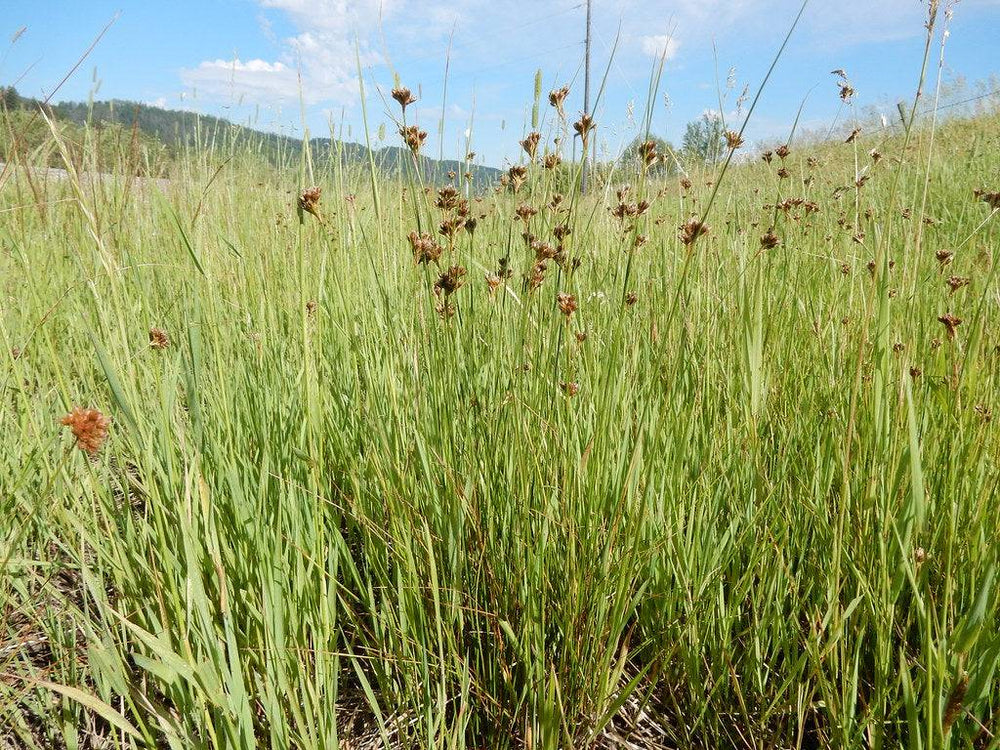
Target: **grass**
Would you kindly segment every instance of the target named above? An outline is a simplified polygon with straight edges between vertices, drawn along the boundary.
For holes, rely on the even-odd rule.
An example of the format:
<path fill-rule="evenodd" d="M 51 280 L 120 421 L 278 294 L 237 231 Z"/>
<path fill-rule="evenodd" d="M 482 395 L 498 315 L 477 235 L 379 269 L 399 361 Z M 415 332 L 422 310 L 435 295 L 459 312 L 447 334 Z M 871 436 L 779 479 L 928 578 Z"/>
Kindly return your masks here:
<path fill-rule="evenodd" d="M 8 171 L 0 185 L 0 425 L 0 747 L 350 747 L 999 748 L 997 533 L 1000 438 L 992 414 L 1000 381 L 995 211 L 972 191 L 995 190 L 1000 118 L 988 116 L 883 139 L 793 147 L 788 158 L 732 165 L 721 183 L 712 169 L 691 172 L 691 188 L 631 173 L 551 207 L 566 173 L 529 164 L 525 183 L 470 200 L 476 231 L 459 230 L 436 263 L 416 264 L 407 236 L 462 216 L 447 195 L 334 162 L 308 165 L 323 193 L 314 216 L 295 208 L 306 175 L 264 166 L 244 144 L 192 150 L 172 165 L 169 185 L 118 179 L 32 182 L 25 170 Z M 76 448 L 59 419 L 77 405 L 111 416 L 110 436 L 93 459 Z M 714 199 L 708 233 L 685 245 L 677 229 Z M 534 265 L 563 223 L 565 262 Z M 570 125 L 553 117 L 540 151 Z M 150 347 L 150 328 L 168 333 L 166 348 Z M 772 226 L 780 244 L 764 249 L 759 238 Z M 572 315 L 559 308 L 558 293 L 573 295 Z M 939 317 L 961 317 L 953 338 Z M 53 128 L 49 149 L 68 148 Z"/>

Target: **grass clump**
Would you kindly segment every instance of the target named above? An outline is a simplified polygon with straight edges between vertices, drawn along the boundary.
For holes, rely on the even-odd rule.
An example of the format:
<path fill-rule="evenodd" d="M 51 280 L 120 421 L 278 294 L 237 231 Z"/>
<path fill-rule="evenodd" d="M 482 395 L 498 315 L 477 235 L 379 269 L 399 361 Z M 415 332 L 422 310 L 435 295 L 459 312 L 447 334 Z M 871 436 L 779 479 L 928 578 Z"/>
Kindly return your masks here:
<path fill-rule="evenodd" d="M 558 136 L 569 135 L 562 89 L 549 96 L 560 114 L 550 133 L 534 129 L 496 190 L 476 195 L 457 174 L 448 185 L 404 182 L 335 161 L 317 163 L 312 179 L 278 170 L 263 181 L 251 154 L 219 146 L 175 162 L 168 182 L 47 180 L 43 204 L 20 167 L 1 184 L 0 424 L 0 723 L 7 746 L 228 747 L 997 747 L 999 616 L 995 585 L 1000 441 L 993 415 L 1000 372 L 992 155 L 1000 132 L 996 116 L 960 121 L 895 137 L 798 148 L 789 143 L 763 158 L 664 180 L 649 173 L 656 146 L 644 147 L 634 173 L 587 196 L 565 193 Z M 581 117 L 572 127 L 593 138 L 594 120 Z M 400 86 L 392 94 L 404 109 L 413 97 Z M 48 148 L 67 148 L 54 128 Z M 734 130 L 728 148 L 747 148 Z"/>

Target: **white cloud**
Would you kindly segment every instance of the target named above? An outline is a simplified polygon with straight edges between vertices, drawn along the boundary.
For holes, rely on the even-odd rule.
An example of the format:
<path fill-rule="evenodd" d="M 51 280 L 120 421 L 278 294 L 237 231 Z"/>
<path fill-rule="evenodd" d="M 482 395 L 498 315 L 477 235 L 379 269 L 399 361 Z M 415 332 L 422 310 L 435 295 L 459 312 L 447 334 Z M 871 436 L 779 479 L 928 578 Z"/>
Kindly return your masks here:
<path fill-rule="evenodd" d="M 641 36 L 641 47 L 644 54 L 657 59 L 664 57 L 668 60 L 673 59 L 676 55 L 679 44 L 675 38 L 670 35 L 665 34 L 661 35 Z"/>
<path fill-rule="evenodd" d="M 362 66 L 377 63 L 380 59 L 367 42 L 383 19 L 395 11 L 402 0 L 258 0 L 262 9 L 284 12 L 299 33 L 279 41 L 274 38 L 270 20 L 264 15 L 261 19 L 262 32 L 281 47 L 280 58 L 272 62 L 260 59 L 207 60 L 192 68 L 181 70 L 182 82 L 210 98 L 225 101 L 237 100 L 267 104 L 298 99 L 300 95 L 308 105 L 326 101 L 343 104 L 353 103 L 358 97 L 357 72 L 357 55 L 360 50 Z"/>
<path fill-rule="evenodd" d="M 259 59 L 254 59 L 244 62 L 238 59 L 202 61 L 196 68 L 181 70 L 181 77 L 186 86 L 194 88 L 200 96 L 226 101 L 243 99 L 253 102 L 267 102 L 298 97 L 298 71 L 281 62 L 269 62 Z"/>

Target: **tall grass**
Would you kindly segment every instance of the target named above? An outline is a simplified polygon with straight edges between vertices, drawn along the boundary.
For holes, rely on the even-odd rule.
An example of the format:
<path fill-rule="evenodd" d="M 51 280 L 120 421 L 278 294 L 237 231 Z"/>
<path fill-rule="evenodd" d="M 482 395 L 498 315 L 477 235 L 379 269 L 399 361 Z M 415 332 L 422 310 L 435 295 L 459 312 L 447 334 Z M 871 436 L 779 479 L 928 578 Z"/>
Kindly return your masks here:
<path fill-rule="evenodd" d="M 460 231 L 435 264 L 415 265 L 406 235 L 453 214 L 434 206 L 438 193 L 386 177 L 373 165 L 315 162 L 322 220 L 295 208 L 302 185 L 294 171 L 266 167 L 249 146 L 219 138 L 175 161 L 169 184 L 87 179 L 85 170 L 31 189 L 25 169 L 11 171 L 0 191 L 0 388 L 0 737 L 9 746 L 326 747 L 812 747 L 877 748 L 996 747 L 1000 644 L 996 576 L 1000 438 L 992 417 L 1000 375 L 995 210 L 972 191 L 996 188 L 997 117 L 951 123 L 896 139 L 816 146 L 774 161 L 734 164 L 722 183 L 712 171 L 691 171 L 691 187 L 621 173 L 637 187 L 614 198 L 615 186 L 550 207 L 559 175 L 539 162 L 570 124 L 553 115 L 526 181 L 470 200 L 476 231 Z M 113 419 L 109 440 L 91 460 L 57 422 L 76 405 L 98 409 Z M 535 289 L 537 253 L 521 233 L 563 250 L 564 263 L 549 260 Z M 711 232 L 684 245 L 677 230 L 694 215 L 708 222 Z M 455 265 L 467 270 L 455 292 L 435 291 L 439 275 Z M 166 349 L 148 345 L 152 326 L 168 332 Z M 560 309 L 558 293 L 574 295 L 576 311 Z M 761 238 L 772 226 L 780 244 L 762 248 Z M 952 338 L 939 316 L 961 317 Z M 53 126 L 51 149 L 68 149 Z"/>

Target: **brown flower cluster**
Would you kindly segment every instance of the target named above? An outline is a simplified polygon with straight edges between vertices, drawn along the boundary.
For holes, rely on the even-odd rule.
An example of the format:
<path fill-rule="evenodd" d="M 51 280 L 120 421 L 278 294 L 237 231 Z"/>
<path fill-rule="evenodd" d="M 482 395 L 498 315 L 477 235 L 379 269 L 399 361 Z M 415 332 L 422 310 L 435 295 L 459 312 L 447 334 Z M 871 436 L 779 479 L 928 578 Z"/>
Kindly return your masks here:
<path fill-rule="evenodd" d="M 521 220 L 527 226 L 531 218 L 538 214 L 537 209 L 526 203 L 521 203 L 515 210 L 515 218 Z"/>
<path fill-rule="evenodd" d="M 590 114 L 582 113 L 578 121 L 573 124 L 574 130 L 582 138 L 584 152 L 586 153 L 589 140 L 589 136 L 593 129 L 596 128 L 596 123 Z"/>
<path fill-rule="evenodd" d="M 92 458 L 96 458 L 107 438 L 111 420 L 96 409 L 85 409 L 76 406 L 72 411 L 61 419 L 61 424 L 70 428 L 76 441 L 76 446 Z"/>
<path fill-rule="evenodd" d="M 739 132 L 731 130 L 726 130 L 724 136 L 729 149 L 735 151 L 744 145 L 744 140 L 742 136 Z"/>
<path fill-rule="evenodd" d="M 556 109 L 560 117 L 564 119 L 565 118 L 564 103 L 570 91 L 568 86 L 564 86 L 560 88 L 550 91 L 549 96 L 549 104 Z"/>
<path fill-rule="evenodd" d="M 971 278 L 952 275 L 947 279 L 947 283 L 952 293 L 963 287 L 968 286 L 971 282 Z"/>
<path fill-rule="evenodd" d="M 696 217 L 692 217 L 679 227 L 679 232 L 678 237 L 684 245 L 690 249 L 700 236 L 710 233 L 710 227 Z"/>
<path fill-rule="evenodd" d="M 950 312 L 938 317 L 938 320 L 945 326 L 949 340 L 954 339 L 957 328 L 963 321 Z"/>
<path fill-rule="evenodd" d="M 419 234 L 415 231 L 410 231 L 408 238 L 414 257 L 415 263 L 426 265 L 430 263 L 437 263 L 443 251 L 442 246 L 434 240 L 430 234 L 424 233 Z"/>
<path fill-rule="evenodd" d="M 574 295 L 561 292 L 557 296 L 557 303 L 561 313 L 563 314 L 568 322 L 572 317 L 572 316 L 577 309 L 577 301 Z"/>
<path fill-rule="evenodd" d="M 524 139 L 520 141 L 520 145 L 527 155 L 532 163 L 536 160 L 538 146 L 541 138 L 541 134 L 537 132 L 530 132 Z"/>
<path fill-rule="evenodd" d="M 466 273 L 466 269 L 462 266 L 454 265 L 440 275 L 435 285 L 435 293 L 443 293 L 448 296 L 452 294 L 463 285 Z"/>
<path fill-rule="evenodd" d="M 636 202 L 629 202 L 628 198 L 631 191 L 631 186 L 625 184 L 617 192 L 618 204 L 610 209 L 611 215 L 617 219 L 621 223 L 624 231 L 626 219 L 636 219 L 644 215 L 649 209 L 651 205 L 647 200 L 640 200 Z"/>
<path fill-rule="evenodd" d="M 973 191 L 976 198 L 981 200 L 989 205 L 992 210 L 1000 210 L 1000 192 L 989 192 L 982 189 L 977 189 Z"/>
<path fill-rule="evenodd" d="M 518 192 L 527 179 L 528 175 L 528 169 L 521 165 L 515 165 L 510 168 L 505 176 L 514 193 Z"/>
<path fill-rule="evenodd" d="M 399 133 L 402 137 L 404 142 L 414 155 L 418 155 L 427 137 L 427 132 L 419 129 L 416 125 L 413 125 L 399 128 Z"/>
<path fill-rule="evenodd" d="M 580 386 L 577 382 L 569 381 L 561 381 L 560 386 L 567 396 L 572 397 L 578 394 L 580 390 Z"/>
<path fill-rule="evenodd" d="M 849 102 L 856 94 L 855 89 L 851 86 L 846 73 L 843 69 L 837 69 L 830 72 L 838 78 L 837 84 L 839 88 L 839 95 L 843 102 Z"/>
<path fill-rule="evenodd" d="M 150 347 L 156 350 L 166 350 L 169 346 L 169 337 L 167 333 L 164 329 L 157 327 L 151 327 L 148 333 Z"/>
<path fill-rule="evenodd" d="M 640 145 L 639 152 L 640 157 L 643 167 L 647 168 L 655 164 L 658 158 L 656 142 L 652 140 L 648 140 Z"/>
<path fill-rule="evenodd" d="M 769 228 L 765 234 L 760 237 L 761 250 L 767 250 L 775 248 L 780 244 L 780 239 L 773 228 Z"/>
<path fill-rule="evenodd" d="M 417 101 L 410 90 L 405 87 L 398 86 L 392 89 L 391 94 L 392 98 L 399 103 L 404 112 L 407 106 L 416 102 Z"/>
<path fill-rule="evenodd" d="M 323 221 L 319 211 L 319 203 L 321 198 L 322 188 L 318 186 L 313 186 L 302 191 L 298 199 L 298 207 L 301 218 L 302 212 L 306 212 Z"/>

